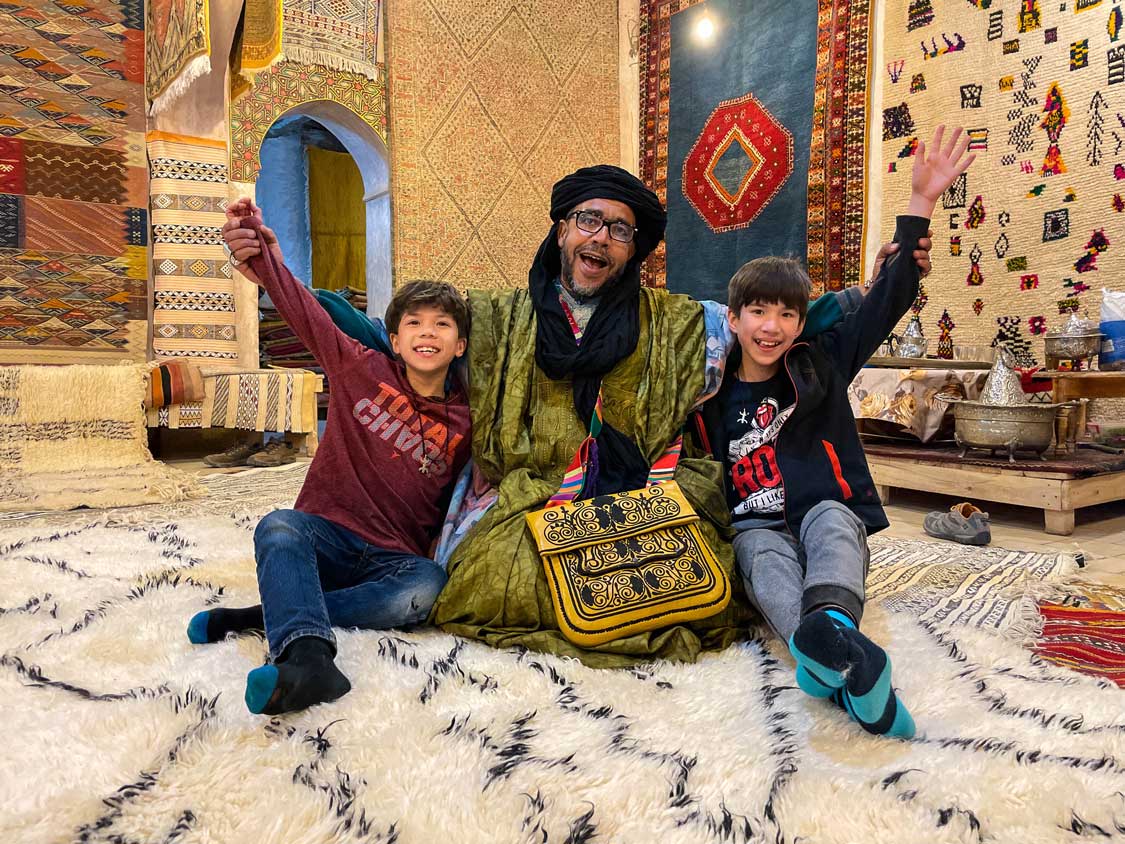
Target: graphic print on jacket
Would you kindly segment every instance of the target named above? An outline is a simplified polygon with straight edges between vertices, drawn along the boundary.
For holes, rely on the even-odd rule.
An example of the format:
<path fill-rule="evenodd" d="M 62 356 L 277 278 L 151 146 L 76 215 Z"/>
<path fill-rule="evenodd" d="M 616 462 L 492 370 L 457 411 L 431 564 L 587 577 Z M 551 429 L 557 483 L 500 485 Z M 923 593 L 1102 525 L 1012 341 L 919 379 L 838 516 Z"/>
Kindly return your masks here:
<path fill-rule="evenodd" d="M 723 401 L 724 420 L 729 444 L 725 462 L 729 481 L 728 500 L 733 516 L 738 517 L 761 513 L 779 513 L 784 509 L 785 489 L 777 464 L 775 450 L 778 434 L 795 409 L 795 401 L 788 377 L 783 370 L 766 382 L 750 382 L 732 381 Z"/>

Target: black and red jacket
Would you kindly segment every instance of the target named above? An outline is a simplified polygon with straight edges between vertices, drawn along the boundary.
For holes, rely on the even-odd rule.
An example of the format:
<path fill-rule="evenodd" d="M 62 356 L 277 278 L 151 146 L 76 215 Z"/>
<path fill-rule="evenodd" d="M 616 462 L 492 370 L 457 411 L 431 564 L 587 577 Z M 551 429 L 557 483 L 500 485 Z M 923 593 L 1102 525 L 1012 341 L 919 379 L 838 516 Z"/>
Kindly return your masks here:
<path fill-rule="evenodd" d="M 841 321 L 808 341 L 798 341 L 787 352 L 782 362 L 793 384 L 797 406 L 779 433 L 775 446 L 777 463 L 785 490 L 784 521 L 794 536 L 799 536 L 803 519 L 812 507 L 825 499 L 843 502 L 862 520 L 870 534 L 887 527 L 889 523 L 874 487 L 850 406 L 848 391 L 851 381 L 909 309 L 919 292 L 919 270 L 912 256 L 919 239 L 927 235 L 928 219 L 912 216 L 898 216 L 895 238 L 901 249 L 885 263 L 877 280 L 856 310 L 845 311 Z M 698 440 L 721 463 L 728 447 L 718 400 L 711 399 L 697 412 Z M 724 372 L 724 383 L 736 374 L 742 350 L 736 346 Z M 724 483 L 732 484 L 724 470 Z"/>

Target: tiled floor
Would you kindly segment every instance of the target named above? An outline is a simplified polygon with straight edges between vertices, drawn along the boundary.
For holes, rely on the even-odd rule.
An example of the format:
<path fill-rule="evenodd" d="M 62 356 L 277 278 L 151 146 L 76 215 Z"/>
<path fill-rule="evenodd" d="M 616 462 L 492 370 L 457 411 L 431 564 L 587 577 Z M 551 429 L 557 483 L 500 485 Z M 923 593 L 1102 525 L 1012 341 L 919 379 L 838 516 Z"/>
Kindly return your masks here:
<path fill-rule="evenodd" d="M 1055 536 L 1044 532 L 1042 510 L 987 502 L 975 502 L 990 514 L 992 522 L 992 545 L 1016 550 L 1082 552 L 1086 563 L 1081 575 L 1089 580 L 1125 588 L 1125 501 L 1077 510 L 1076 528 L 1072 536 Z M 891 505 L 886 508 L 891 525 L 886 534 L 908 538 L 927 538 L 921 528 L 925 514 L 931 510 L 948 508 L 963 499 L 913 491 L 894 489 Z M 238 470 L 218 470 L 205 467 L 201 460 L 167 460 L 169 464 L 188 471 L 213 472 L 229 472 Z"/>
<path fill-rule="evenodd" d="M 1125 501 L 1079 509 L 1076 513 L 1076 527 L 1072 536 L 1055 536 L 1044 532 L 1042 510 L 988 502 L 973 502 L 989 513 L 992 521 L 992 545 L 1019 550 L 1081 552 L 1087 564 L 1081 575 L 1090 580 L 1125 588 Z M 965 499 L 896 489 L 892 493 L 891 504 L 886 508 L 891 524 L 887 534 L 911 538 L 926 538 L 921 526 L 925 515 L 930 510 L 945 509 Z"/>

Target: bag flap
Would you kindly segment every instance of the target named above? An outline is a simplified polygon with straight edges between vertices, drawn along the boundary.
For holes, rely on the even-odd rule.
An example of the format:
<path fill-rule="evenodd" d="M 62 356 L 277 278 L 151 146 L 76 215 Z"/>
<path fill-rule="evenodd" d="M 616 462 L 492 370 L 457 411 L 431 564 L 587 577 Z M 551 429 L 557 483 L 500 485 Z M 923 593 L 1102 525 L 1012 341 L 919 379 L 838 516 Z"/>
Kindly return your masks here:
<path fill-rule="evenodd" d="M 526 518 L 541 553 L 550 553 L 610 542 L 663 528 L 695 522 L 698 518 L 676 481 L 668 481 L 642 489 L 577 501 L 528 513 Z"/>

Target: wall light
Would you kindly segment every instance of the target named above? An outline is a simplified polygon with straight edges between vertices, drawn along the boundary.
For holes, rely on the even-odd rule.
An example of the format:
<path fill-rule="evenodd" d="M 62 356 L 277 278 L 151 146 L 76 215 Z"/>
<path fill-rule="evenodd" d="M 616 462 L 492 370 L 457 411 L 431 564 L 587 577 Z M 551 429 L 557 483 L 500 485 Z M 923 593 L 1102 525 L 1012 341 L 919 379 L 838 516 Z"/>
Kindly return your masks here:
<path fill-rule="evenodd" d="M 713 39 L 715 27 L 713 21 L 708 15 L 704 14 L 696 21 L 694 29 L 694 35 L 697 41 L 701 43 L 708 43 Z"/>

